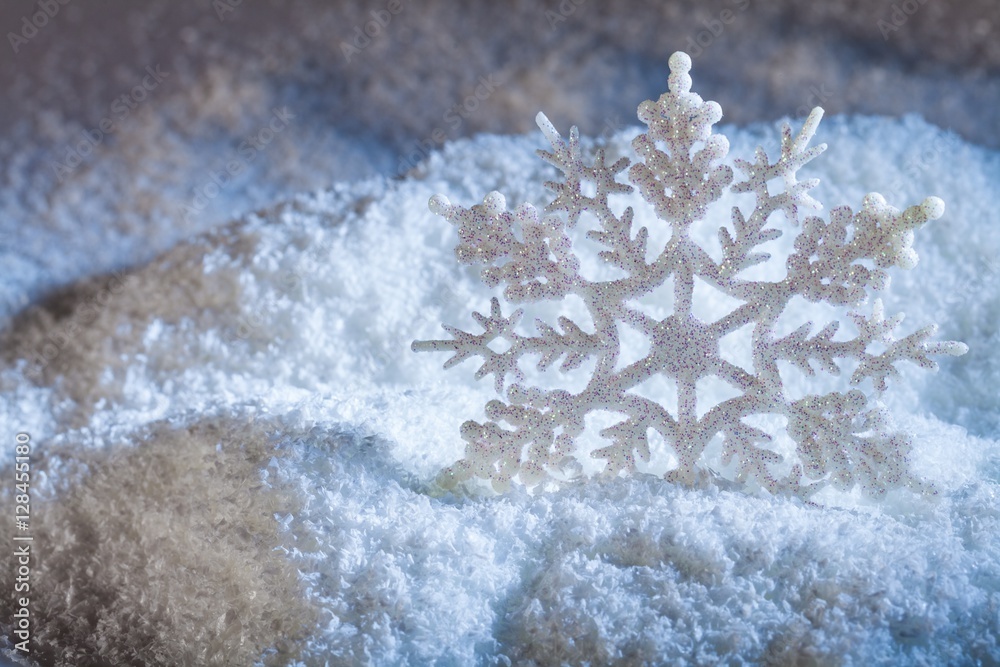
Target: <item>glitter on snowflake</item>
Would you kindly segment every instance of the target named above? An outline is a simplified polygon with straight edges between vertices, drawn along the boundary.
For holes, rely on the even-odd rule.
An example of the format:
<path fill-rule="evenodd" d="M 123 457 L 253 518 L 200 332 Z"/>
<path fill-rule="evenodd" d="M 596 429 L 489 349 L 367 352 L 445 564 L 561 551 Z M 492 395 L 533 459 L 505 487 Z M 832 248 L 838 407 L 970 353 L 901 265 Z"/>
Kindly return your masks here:
<path fill-rule="evenodd" d="M 473 334 L 446 325 L 452 339 L 414 342 L 414 351 L 452 351 L 445 369 L 475 355 L 483 359 L 476 377 L 493 376 L 497 392 L 506 398 L 486 404 L 487 422 L 466 421 L 460 431 L 466 443 L 465 457 L 444 471 L 440 481 L 447 487 L 474 477 L 490 480 L 497 491 L 505 490 L 515 476 L 526 485 L 535 486 L 572 462 L 589 412 L 606 410 L 622 419 L 599 433 L 609 443 L 593 452 L 609 474 L 635 471 L 637 459 L 650 462 L 650 431 L 658 432 L 679 461 L 666 479 L 691 486 L 715 477 L 701 459 L 710 441 L 721 436 L 723 465 L 735 464 L 737 482 L 757 484 L 771 492 L 809 496 L 827 484 L 880 496 L 893 487 L 928 488 L 909 471 L 910 439 L 890 429 L 888 416 L 876 401 L 901 360 L 935 369 L 931 355 L 963 355 L 968 348 L 960 342 L 930 342 L 935 326 L 926 327 L 897 340 L 893 335 L 903 315 L 886 318 L 881 300 L 875 299 L 869 313 L 851 312 L 859 334 L 850 340 L 833 340 L 840 325 L 834 320 L 813 336 L 811 321 L 780 338 L 775 325 L 793 297 L 856 308 L 888 284 L 888 267 L 913 268 L 918 258 L 912 247 L 914 230 L 943 214 L 944 203 L 933 196 L 900 212 L 875 193 L 865 197 L 857 213 L 845 206 L 832 209 L 829 222 L 801 212 L 822 207 L 808 193 L 819 181 L 798 181 L 795 172 L 825 150 L 825 145 L 808 147 L 824 112 L 814 108 L 796 137 L 785 123 L 779 158 L 773 163 L 759 147 L 752 162 L 735 160 L 741 179 L 722 160 L 728 155 L 728 140 L 711 129 L 722 116 L 720 106 L 691 92 L 690 57 L 678 51 L 670 59 L 669 92 L 638 107 L 638 118 L 649 128 L 631 142 L 639 163 L 623 157 L 609 166 L 601 149 L 590 166 L 585 164 L 576 127 L 565 141 L 541 112 L 535 120 L 553 148 L 538 154 L 563 173 L 562 181 L 545 183 L 556 195 L 542 215 L 529 203 L 509 212 L 502 194 L 490 192 L 480 205 L 464 208 L 437 194 L 429 202 L 430 209 L 456 226 L 460 241 L 455 253 L 461 263 L 485 265 L 481 277 L 490 288 L 502 285 L 505 301 L 519 304 L 579 297 L 588 309 L 591 321 L 582 325 L 562 316 L 556 326 L 536 319 L 536 336 L 517 332 L 523 310 L 504 316 L 499 299 L 493 298 L 489 315 L 473 314 L 483 333 Z M 721 260 L 715 261 L 688 233 L 727 189 L 756 196 L 756 205 L 748 215 L 734 206 L 729 227 L 720 227 Z M 853 359 L 852 386 L 872 380 L 871 396 L 858 389 L 791 399 L 779 373 L 779 360 L 813 376 L 816 367 L 836 376 Z M 617 216 L 609 205 L 609 196 L 631 193 L 634 186 L 672 232 L 662 252 L 647 262 L 648 229 L 634 230 L 631 206 Z M 748 270 L 771 259 L 754 249 L 783 235 L 766 224 L 779 211 L 800 231 L 780 281 L 749 279 Z M 545 371 L 561 359 L 564 372 L 594 361 L 593 375 L 579 393 L 527 386 L 518 362 L 526 355 L 539 355 L 538 369 Z M 606 247 L 599 256 L 624 274 L 615 280 L 589 280 L 583 276 L 571 231 L 586 211 L 600 223 L 585 238 Z M 745 420 L 756 415 L 781 415 L 796 446 L 797 462 L 783 475 L 774 472 L 784 457 L 767 447 L 773 436 Z M 715 321 L 701 321 L 693 312 L 695 278 L 742 304 Z M 720 356 L 720 339 L 745 326 L 752 327 L 752 373 Z M 660 320 L 629 304 L 673 280 L 673 314 Z M 734 388 L 738 394 L 698 414 L 697 382 L 713 376 Z M 664 406 L 637 393 L 634 389 L 656 375 L 676 384 L 676 406 Z M 619 323 L 641 333 L 649 342 L 649 353 L 632 363 L 618 364 L 623 352 Z M 617 180 L 625 170 L 632 186 Z"/>

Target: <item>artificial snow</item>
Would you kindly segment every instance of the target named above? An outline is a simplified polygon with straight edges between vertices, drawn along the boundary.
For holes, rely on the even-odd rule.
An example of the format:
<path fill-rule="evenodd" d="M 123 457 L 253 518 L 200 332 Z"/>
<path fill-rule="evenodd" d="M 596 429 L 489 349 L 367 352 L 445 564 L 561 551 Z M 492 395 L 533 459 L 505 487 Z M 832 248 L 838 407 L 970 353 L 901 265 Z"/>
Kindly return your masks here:
<path fill-rule="evenodd" d="M 467 329 L 471 311 L 488 312 L 491 291 L 454 259 L 455 230 L 426 207 L 436 192 L 468 207 L 496 189 L 513 202 L 543 202 L 553 170 L 534 154 L 543 138 L 486 136 L 449 144 L 402 180 L 364 180 L 299 197 L 186 242 L 122 277 L 94 276 L 74 297 L 87 314 L 24 313 L 1 335 L 4 349 L 16 349 L 0 372 L 0 421 L 6 433 L 29 432 L 49 471 L 34 491 L 49 500 L 87 479 L 88 471 L 68 464 L 77 450 L 100 450 L 156 425 L 140 448 L 205 420 L 232 426 L 251 422 L 269 433 L 277 454 L 264 476 L 296 487 L 302 505 L 293 513 L 274 515 L 284 534 L 282 552 L 299 569 L 303 598 L 318 610 L 318 625 L 299 645 L 295 664 L 457 665 L 476 664 L 992 664 L 1000 661 L 1000 353 L 1000 262 L 1000 154 L 966 144 L 918 119 L 827 118 L 816 136 L 830 148 L 799 173 L 822 181 L 811 194 L 827 206 L 859 205 L 864 194 L 877 190 L 899 209 L 935 195 L 946 201 L 945 215 L 916 233 L 917 269 L 891 271 L 892 285 L 881 295 L 888 313 L 905 312 L 904 333 L 933 320 L 941 325 L 936 339 L 967 342 L 966 357 L 942 360 L 937 375 L 907 367 L 885 396 L 897 426 L 914 435 L 914 469 L 939 489 L 933 499 L 895 490 L 881 503 L 854 494 L 820 493 L 817 505 L 726 488 L 688 490 L 666 483 L 655 469 L 633 478 L 589 479 L 544 492 L 442 494 L 431 485 L 439 470 L 462 456 L 461 422 L 483 419 L 483 405 L 495 395 L 491 380 L 474 381 L 475 359 L 445 373 L 441 356 L 411 353 L 411 340 L 441 338 L 441 322 Z M 730 138 L 730 159 L 779 146 L 777 124 L 719 130 Z M 634 128 L 607 140 L 611 158 L 626 152 Z M 722 220 L 708 219 L 691 230 L 708 245 Z M 789 378 L 789 386 L 819 391 L 804 377 Z M 790 248 L 795 233 L 786 233 L 774 246 Z M 529 380 L 542 381 L 539 372 L 522 363 Z M 807 320 L 809 303 L 790 304 Z M 281 660 L 282 647 L 263 657 Z"/>

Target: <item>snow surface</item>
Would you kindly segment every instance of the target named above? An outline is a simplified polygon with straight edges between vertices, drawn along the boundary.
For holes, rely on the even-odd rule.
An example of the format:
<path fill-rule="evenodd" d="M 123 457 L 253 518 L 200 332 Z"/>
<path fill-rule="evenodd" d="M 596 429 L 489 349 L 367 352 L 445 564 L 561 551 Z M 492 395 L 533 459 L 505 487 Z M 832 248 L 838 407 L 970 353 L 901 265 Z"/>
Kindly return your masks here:
<path fill-rule="evenodd" d="M 812 194 L 826 206 L 859 205 L 865 193 L 878 190 L 899 208 L 935 194 L 946 202 L 945 216 L 917 233 L 918 268 L 908 273 L 897 270 L 883 299 L 887 313 L 906 312 L 905 333 L 935 320 L 939 339 L 964 340 L 971 351 L 960 359 L 944 359 L 939 374 L 908 368 L 886 396 L 898 425 L 915 436 L 915 468 L 941 490 L 933 500 L 895 491 L 880 505 L 856 495 L 825 493 L 822 507 L 723 489 L 690 490 L 673 487 L 654 475 L 590 481 L 535 495 L 440 495 L 430 485 L 437 471 L 462 455 L 459 425 L 481 417 L 493 383 L 473 380 L 474 360 L 444 372 L 445 355 L 413 354 L 411 340 L 443 337 L 441 323 L 472 327 L 471 311 L 487 312 L 491 292 L 454 259 L 455 231 L 426 207 L 435 192 L 468 206 L 496 188 L 510 204 L 547 201 L 542 183 L 554 174 L 534 153 L 542 137 L 480 137 L 450 144 L 403 180 L 372 179 L 302 196 L 176 247 L 118 282 L 98 276 L 93 288 L 106 293 L 72 336 L 58 336 L 73 319 L 40 319 L 17 332 L 20 355 L 0 370 L 0 420 L 5 432 L 25 431 L 54 451 L 51 472 L 37 493 L 54 493 L 60 446 L 99 448 L 161 420 L 177 430 L 203 419 L 265 423 L 285 455 L 267 473 L 298 481 L 305 501 L 300 515 L 281 518 L 310 600 L 325 612 L 301 657 L 305 665 L 323 665 L 329 657 L 381 665 L 541 664 L 970 664 L 1000 663 L 1000 356 L 997 352 L 1000 298 L 1000 154 L 966 144 L 917 119 L 834 118 L 824 120 L 815 140 L 831 147 L 799 174 L 823 180 Z M 773 155 L 779 143 L 775 124 L 725 129 L 733 157 L 749 157 L 758 143 Z M 709 246 L 733 199 L 693 233 Z M 609 139 L 609 151 L 620 154 L 637 129 Z M 39 368 L 43 345 L 54 340 L 60 352 Z M 653 227 L 652 213 L 636 198 L 637 216 Z M 793 232 L 774 242 L 775 256 L 791 246 Z M 814 309 L 802 302 L 798 315 L 815 319 Z M 789 386 L 805 392 L 804 378 L 790 378 Z M 708 295 L 705 308 L 723 308 Z"/>

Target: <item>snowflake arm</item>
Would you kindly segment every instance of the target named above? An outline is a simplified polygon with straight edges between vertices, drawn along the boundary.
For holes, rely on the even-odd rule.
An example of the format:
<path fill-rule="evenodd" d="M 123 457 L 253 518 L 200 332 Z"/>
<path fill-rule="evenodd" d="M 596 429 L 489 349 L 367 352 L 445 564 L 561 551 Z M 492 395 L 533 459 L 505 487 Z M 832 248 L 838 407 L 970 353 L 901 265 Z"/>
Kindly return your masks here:
<path fill-rule="evenodd" d="M 485 197 L 482 204 L 466 208 L 453 204 L 441 194 L 431 198 L 429 207 L 457 227 L 460 242 L 456 249 L 456 258 L 464 264 L 487 264 L 481 273 L 484 282 L 491 286 L 506 284 L 504 295 L 511 302 L 518 303 L 560 298 L 573 291 L 578 280 L 579 261 L 572 253 L 572 243 L 565 233 L 561 221 L 551 216 L 541 219 L 533 206 L 526 204 L 511 212 L 506 210 L 506 201 L 502 194 L 494 191 Z M 523 241 L 517 239 L 514 229 L 520 230 Z"/>
<path fill-rule="evenodd" d="M 473 313 L 474 318 L 484 330 L 482 334 L 472 334 L 448 325 L 443 326 L 453 338 L 449 340 L 414 341 L 410 348 L 416 352 L 427 352 L 451 351 L 455 354 L 445 362 L 444 368 L 448 369 L 473 356 L 481 357 L 484 361 L 476 373 L 477 380 L 493 374 L 497 393 L 501 393 L 509 375 L 516 381 L 522 381 L 524 377 L 518 366 L 519 359 L 527 354 L 541 354 L 537 367 L 544 371 L 565 354 L 562 370 L 571 370 L 581 365 L 587 358 L 600 352 L 604 346 L 599 336 L 586 333 L 566 317 L 559 318 L 562 333 L 540 320 L 535 321 L 541 335 L 534 337 L 521 336 L 514 331 L 524 312 L 520 308 L 507 317 L 503 317 L 499 300 L 494 297 L 491 301 L 491 313 L 489 317 L 479 313 Z M 505 340 L 509 345 L 506 350 L 499 352 L 491 348 L 489 344 L 499 339 Z"/>
<path fill-rule="evenodd" d="M 909 361 L 929 370 L 937 370 L 937 364 L 928 355 L 961 356 L 969 350 L 965 344 L 954 341 L 929 342 L 930 337 L 938 330 L 935 325 L 927 326 L 897 341 L 892 334 L 905 317 L 902 313 L 886 320 L 881 299 L 875 299 L 870 318 L 856 312 L 847 314 L 858 326 L 859 334 L 855 339 L 844 341 L 831 340 L 839 328 L 839 322 L 831 322 L 812 338 L 807 337 L 813 323 L 808 322 L 787 336 L 771 344 L 768 350 L 771 362 L 780 359 L 787 360 L 809 375 L 816 374 L 809 361 L 817 361 L 826 373 L 840 375 L 840 368 L 834 359 L 856 359 L 860 362 L 849 380 L 853 386 L 871 377 L 875 389 L 881 393 L 887 390 L 887 378 L 899 376 L 895 364 L 901 361 Z M 874 343 L 882 343 L 888 346 L 883 352 L 876 354 L 870 353 L 867 348 Z"/>
<path fill-rule="evenodd" d="M 759 484 L 774 494 L 782 487 L 780 483 L 773 475 L 767 466 L 779 463 L 783 460 L 780 455 L 768 449 L 756 446 L 755 442 L 771 442 L 771 436 L 762 430 L 752 427 L 741 422 L 737 422 L 723 430 L 725 437 L 722 463 L 729 466 L 735 459 L 738 463 L 736 481 L 744 483 L 755 478 Z"/>
<path fill-rule="evenodd" d="M 740 159 L 735 161 L 736 167 L 747 176 L 745 180 L 734 183 L 733 192 L 753 192 L 758 200 L 754 215 L 765 219 L 775 210 L 783 210 L 794 225 L 799 223 L 798 208 L 821 209 L 821 205 L 807 193 L 819 183 L 818 179 L 810 179 L 800 182 L 796 178 L 796 171 L 826 150 L 827 144 L 808 147 L 823 115 L 823 109 L 817 106 L 811 112 L 797 135 L 793 139 L 789 123 L 782 124 L 782 137 L 780 158 L 772 164 L 761 147 L 755 151 L 755 163 Z M 784 185 L 784 191 L 775 195 L 768 194 L 767 182 L 780 177 Z"/>
<path fill-rule="evenodd" d="M 739 272 L 769 260 L 771 256 L 767 253 L 754 253 L 753 249 L 757 246 L 780 237 L 782 232 L 776 229 L 762 229 L 768 218 L 758 212 L 764 209 L 756 209 L 748 221 L 739 209 L 734 207 L 732 213 L 732 221 L 736 234 L 735 239 L 726 227 L 719 228 L 719 237 L 723 252 L 723 258 L 718 271 L 719 277 L 724 280 L 734 278 Z"/>
<path fill-rule="evenodd" d="M 686 226 L 703 217 L 709 205 L 718 199 L 732 180 L 732 169 L 726 165 L 710 165 L 727 156 L 729 145 L 725 136 L 712 134 L 711 127 L 722 118 L 722 110 L 716 102 L 704 102 L 700 96 L 690 91 L 692 82 L 689 73 L 691 61 L 687 54 L 675 53 L 670 58 L 671 73 L 668 79 L 669 90 L 655 102 L 647 101 L 639 105 L 638 118 L 648 125 L 648 131 L 633 139 L 633 148 L 644 161 L 632 165 L 629 171 L 630 180 L 638 187 L 645 199 L 653 205 L 661 220 Z M 667 150 L 660 150 L 658 142 L 663 144 Z"/>
<path fill-rule="evenodd" d="M 811 485 L 814 492 L 827 482 L 844 491 L 858 483 L 869 496 L 882 496 L 891 488 L 905 485 L 920 491 L 931 490 L 930 486 L 919 481 L 909 471 L 909 458 L 913 442 L 903 434 L 889 432 L 887 414 L 881 409 L 868 409 L 868 400 L 862 392 L 855 389 L 843 394 L 834 392 L 821 396 L 810 396 L 794 403 L 789 412 L 788 432 L 798 444 L 797 452 L 803 461 L 803 473 L 806 478 L 820 480 L 820 485 Z"/>
<path fill-rule="evenodd" d="M 853 215 L 849 207 L 837 207 L 831 213 L 831 220 L 828 224 L 818 217 L 807 217 L 802 232 L 795 240 L 795 251 L 787 261 L 788 273 L 784 285 L 812 301 L 826 301 L 838 305 L 857 305 L 866 298 L 868 289 L 879 291 L 888 287 L 889 277 L 885 270 L 893 265 L 908 270 L 916 265 L 918 258 L 912 247 L 914 230 L 931 220 L 939 218 L 944 213 L 944 203 L 934 196 L 901 212 L 887 204 L 881 195 L 873 192 L 864 198 L 861 210 Z M 872 269 L 862 264 L 868 259 L 876 266 Z"/>
<path fill-rule="evenodd" d="M 473 313 L 474 318 L 484 330 L 482 334 L 471 334 L 451 326 L 443 326 L 453 336 L 453 340 L 414 341 L 410 347 L 414 352 L 433 351 L 451 351 L 455 354 L 445 362 L 444 368 L 448 369 L 473 356 L 478 356 L 483 359 L 483 363 L 476 373 L 477 380 L 493 373 L 497 392 L 502 391 L 507 375 L 512 375 L 518 380 L 523 379 L 523 375 L 517 367 L 521 338 L 513 331 L 524 311 L 518 310 L 505 319 L 502 315 L 499 300 L 494 297 L 491 301 L 491 313 L 489 317 L 477 312 Z M 497 339 L 505 339 L 511 344 L 505 352 L 496 352 L 488 346 Z"/>
<path fill-rule="evenodd" d="M 536 151 L 541 158 L 564 173 L 564 182 L 548 181 L 544 185 L 555 193 L 556 197 L 546 208 L 546 213 L 566 211 L 568 228 L 575 227 L 581 214 L 587 210 L 607 210 L 608 195 L 632 192 L 632 186 L 616 181 L 616 176 L 628 166 L 629 160 L 623 157 L 610 166 L 606 165 L 604 151 L 599 149 L 594 166 L 588 167 L 584 164 L 581 152 L 578 129 L 573 126 L 567 143 L 544 114 L 539 112 L 536 117 L 536 123 L 552 147 L 552 151 Z M 583 196 L 582 185 L 586 180 L 596 185 L 596 194 L 592 197 Z"/>
<path fill-rule="evenodd" d="M 857 340 L 861 343 L 861 349 L 856 356 L 861 361 L 851 378 L 851 384 L 860 384 L 865 378 L 871 378 L 877 391 L 884 392 L 887 388 L 887 378 L 900 375 L 894 364 L 900 361 L 909 361 L 927 370 L 937 370 L 938 364 L 928 356 L 932 354 L 938 355 L 961 356 L 969 350 L 964 343 L 953 341 L 928 342 L 937 329 L 937 325 L 929 325 L 897 341 L 892 332 L 904 318 L 902 312 L 889 320 L 884 319 L 883 305 L 880 299 L 875 299 L 872 317 L 867 319 L 857 313 L 850 314 L 861 332 Z M 881 354 L 870 354 L 866 350 L 869 343 L 880 341 L 889 345 Z"/>

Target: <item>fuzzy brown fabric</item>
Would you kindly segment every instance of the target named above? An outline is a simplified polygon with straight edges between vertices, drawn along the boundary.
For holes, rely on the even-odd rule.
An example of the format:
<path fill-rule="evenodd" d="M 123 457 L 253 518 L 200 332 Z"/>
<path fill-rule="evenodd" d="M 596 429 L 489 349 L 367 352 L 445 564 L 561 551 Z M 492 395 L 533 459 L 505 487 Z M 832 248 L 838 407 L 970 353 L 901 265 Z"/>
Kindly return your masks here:
<path fill-rule="evenodd" d="M 151 428 L 132 443 L 101 448 L 83 446 L 36 456 L 35 479 L 45 473 L 60 480 L 54 497 L 33 499 L 31 521 L 35 559 L 31 570 L 32 656 L 41 666 L 76 667 L 83 665 L 250 665 L 265 655 L 267 664 L 286 664 L 295 654 L 296 641 L 306 637 L 317 621 L 317 612 L 304 602 L 297 572 L 284 555 L 283 535 L 275 516 L 296 512 L 299 504 L 292 484 L 261 475 L 273 455 L 279 455 L 261 425 L 224 420 L 201 422 L 176 431 L 163 424 Z M 3 567 L 0 586 L 13 591 L 13 565 Z M 13 598 L 0 596 L 0 617 L 12 618 Z M 8 512 L 2 522 L 7 535 L 15 532 Z"/>

